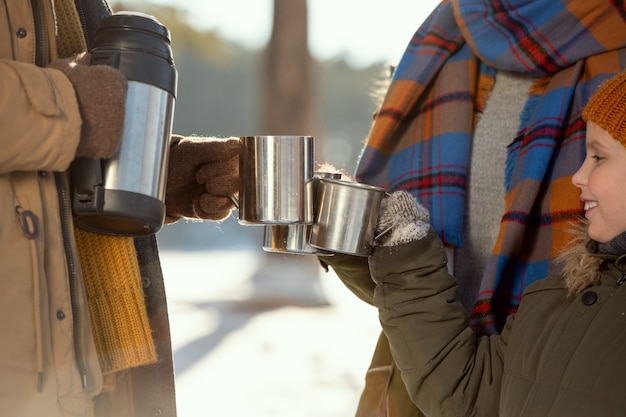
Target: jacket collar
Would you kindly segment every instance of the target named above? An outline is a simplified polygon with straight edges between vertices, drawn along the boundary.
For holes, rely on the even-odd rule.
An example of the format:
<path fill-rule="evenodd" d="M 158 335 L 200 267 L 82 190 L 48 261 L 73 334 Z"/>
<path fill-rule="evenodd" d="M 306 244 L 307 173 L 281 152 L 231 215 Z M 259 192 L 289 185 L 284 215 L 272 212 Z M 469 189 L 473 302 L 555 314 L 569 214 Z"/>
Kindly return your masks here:
<path fill-rule="evenodd" d="M 599 243 L 589 238 L 585 246 L 588 253 L 603 260 L 603 263 L 614 263 L 619 270 L 626 273 L 626 254 L 619 255 L 609 254 L 599 252 L 598 247 Z"/>

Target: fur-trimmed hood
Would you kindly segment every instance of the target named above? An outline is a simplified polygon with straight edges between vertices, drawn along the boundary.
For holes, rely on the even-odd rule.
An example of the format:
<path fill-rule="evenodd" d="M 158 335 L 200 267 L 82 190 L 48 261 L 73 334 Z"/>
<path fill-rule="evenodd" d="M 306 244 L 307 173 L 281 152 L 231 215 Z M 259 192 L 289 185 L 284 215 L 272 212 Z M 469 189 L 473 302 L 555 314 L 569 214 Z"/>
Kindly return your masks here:
<path fill-rule="evenodd" d="M 570 245 L 555 261 L 563 266 L 562 274 L 567 292 L 571 298 L 590 286 L 599 284 L 602 270 L 602 266 L 605 261 L 619 258 L 615 255 L 605 254 L 598 252 L 598 243 L 590 238 L 587 231 L 589 226 L 585 221 L 579 225 L 574 227 L 572 231 L 573 238 Z"/>

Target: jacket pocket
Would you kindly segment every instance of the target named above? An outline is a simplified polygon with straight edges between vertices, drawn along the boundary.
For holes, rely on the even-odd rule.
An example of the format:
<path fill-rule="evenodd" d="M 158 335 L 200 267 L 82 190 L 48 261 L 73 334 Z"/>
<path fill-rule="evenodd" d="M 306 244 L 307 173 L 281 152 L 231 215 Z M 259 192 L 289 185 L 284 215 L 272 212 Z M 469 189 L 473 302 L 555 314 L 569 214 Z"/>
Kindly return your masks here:
<path fill-rule="evenodd" d="M 365 384 L 355 417 L 420 417 L 424 416 L 410 398 L 400 372 L 394 362 L 386 335 L 381 331 L 371 363 L 366 375 Z"/>
<path fill-rule="evenodd" d="M 393 365 L 386 365 L 369 368 L 366 375 L 365 387 L 362 393 L 358 408 L 356 415 L 358 417 L 390 417 L 388 400 L 390 393 L 390 389 L 393 373 Z"/>
<path fill-rule="evenodd" d="M 400 373 L 398 369 L 393 365 L 374 366 L 367 370 L 365 387 L 362 393 L 358 408 L 356 413 L 356 417 L 422 417 L 424 416 L 412 401 L 408 394 Z"/>
<path fill-rule="evenodd" d="M 16 383 L 26 378 L 30 381 L 29 388 L 36 387 L 37 375 L 43 373 L 42 328 L 41 312 L 43 298 L 41 294 L 41 276 L 34 239 L 30 235 L 34 230 L 36 219 L 34 215 L 19 213 L 15 208 L 9 206 L 13 199 L 8 199 L 2 211 L 12 210 L 15 214 L 9 217 L 11 220 L 4 223 L 0 237 L 1 258 L 0 297 L 0 332 L 3 336 L 0 340 L 0 373 L 7 384 L 0 389 L 4 393 L 16 392 L 26 384 Z"/>

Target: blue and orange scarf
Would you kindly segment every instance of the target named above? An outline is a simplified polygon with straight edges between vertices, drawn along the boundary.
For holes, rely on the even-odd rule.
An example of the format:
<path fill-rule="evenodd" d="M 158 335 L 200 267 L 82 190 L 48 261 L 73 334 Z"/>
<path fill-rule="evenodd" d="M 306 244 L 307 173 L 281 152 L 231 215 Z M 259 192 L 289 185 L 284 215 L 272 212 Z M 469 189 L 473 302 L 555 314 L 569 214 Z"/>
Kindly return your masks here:
<path fill-rule="evenodd" d="M 581 211 L 578 193 L 571 183 L 571 175 L 577 170 L 584 156 L 584 123 L 581 117 L 582 107 L 602 82 L 626 67 L 626 11 L 622 2 L 594 0 L 556 1 L 552 0 L 490 1 L 444 0 L 416 32 L 396 69 L 389 88 L 376 117 L 357 167 L 356 179 L 392 190 L 407 190 L 430 210 L 433 227 L 447 246 L 460 247 L 463 243 L 463 222 L 472 134 L 498 70 L 520 72 L 537 78 L 526 100 L 517 136 L 509 139 L 505 177 L 505 209 L 498 238 L 481 280 L 481 288 L 472 315 L 472 326 L 484 333 L 499 332 L 506 316 L 516 310 L 524 288 L 529 284 L 554 272 L 550 262 L 567 242 L 566 230 Z"/>

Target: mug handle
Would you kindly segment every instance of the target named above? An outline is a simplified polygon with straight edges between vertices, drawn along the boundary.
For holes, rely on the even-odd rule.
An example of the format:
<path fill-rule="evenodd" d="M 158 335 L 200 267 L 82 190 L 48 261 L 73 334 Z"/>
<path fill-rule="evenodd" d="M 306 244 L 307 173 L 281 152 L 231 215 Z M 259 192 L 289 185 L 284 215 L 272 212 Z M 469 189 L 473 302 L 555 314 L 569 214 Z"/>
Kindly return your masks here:
<path fill-rule="evenodd" d="M 389 226 L 389 227 L 381 232 L 373 238 L 374 242 L 383 236 L 387 233 L 392 230 L 393 226 Z M 386 191 L 385 193 L 385 197 L 387 197 L 391 196 L 391 193 Z"/>
<path fill-rule="evenodd" d="M 239 200 L 237 196 L 233 195 L 229 196 L 231 200 L 238 210 L 240 208 L 239 204 Z"/>
<path fill-rule="evenodd" d="M 388 228 L 384 230 L 374 237 L 374 241 L 378 240 L 380 238 L 390 231 L 392 230 L 393 226 L 389 226 Z"/>

